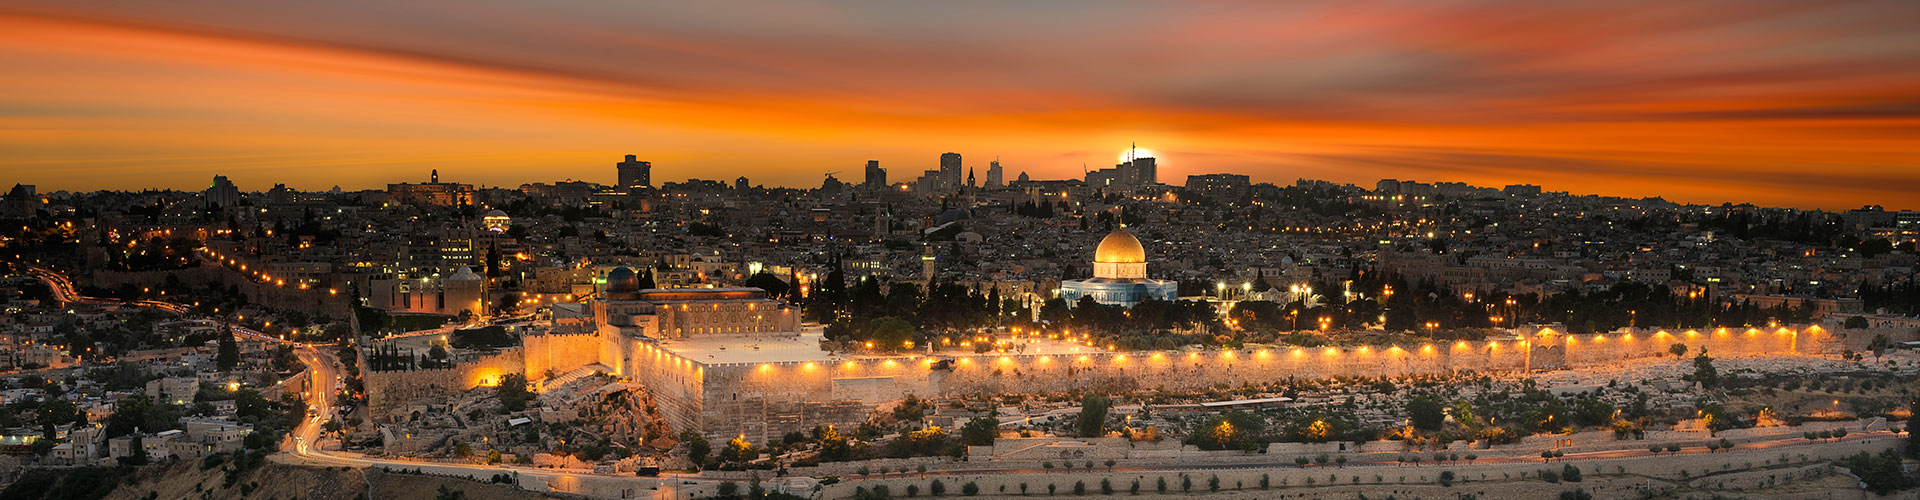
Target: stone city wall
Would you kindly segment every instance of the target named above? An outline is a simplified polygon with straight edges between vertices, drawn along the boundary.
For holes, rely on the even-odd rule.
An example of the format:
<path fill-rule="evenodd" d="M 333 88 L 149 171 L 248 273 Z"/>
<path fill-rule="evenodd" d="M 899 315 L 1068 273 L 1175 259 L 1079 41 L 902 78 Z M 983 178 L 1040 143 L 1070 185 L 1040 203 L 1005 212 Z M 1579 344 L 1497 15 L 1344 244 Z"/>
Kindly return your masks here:
<path fill-rule="evenodd" d="M 503 376 L 523 372 L 525 365 L 520 348 L 512 348 L 489 354 L 464 354 L 454 356 L 454 367 L 444 368 L 382 371 L 374 370 L 362 370 L 362 377 L 367 397 L 370 415 L 376 420 L 386 417 L 392 417 L 391 413 L 405 407 L 408 403 L 422 399 L 448 396 L 477 387 L 498 385 Z M 363 349 L 359 361 L 361 366 L 367 366 Z"/>
<path fill-rule="evenodd" d="M 1102 467 L 1081 470 L 1049 469 L 1044 473 L 1009 474 L 1001 471 L 971 471 L 952 465 L 943 474 L 931 477 L 904 475 L 843 477 L 841 482 L 823 487 L 814 498 L 831 499 L 853 498 L 858 490 L 884 485 L 896 496 L 914 484 L 920 492 L 931 491 L 931 481 L 941 480 L 949 493 L 961 491 L 966 483 L 974 483 L 983 495 L 1002 496 L 1068 495 L 1077 482 L 1096 496 L 1104 479 L 1118 492 L 1128 492 L 1138 480 L 1144 493 L 1154 494 L 1160 481 L 1167 482 L 1169 494 L 1182 494 L 1189 481 L 1195 496 L 1211 491 L 1210 483 L 1218 477 L 1222 496 L 1352 498 L 1351 494 L 1370 494 L 1385 490 L 1397 491 L 1400 497 L 1453 498 L 1466 491 L 1490 500 L 1537 500 L 1579 487 L 1594 492 L 1605 486 L 1614 491 L 1594 495 L 1598 498 L 1640 498 L 1636 488 L 1650 478 L 1672 481 L 1689 481 L 1697 487 L 1741 487 L 1758 479 L 1729 473 L 1786 464 L 1815 465 L 1861 452 L 1874 453 L 1901 445 L 1902 439 L 1889 436 L 1788 448 L 1747 447 L 1714 453 L 1698 451 L 1663 456 L 1597 459 L 1570 457 L 1547 464 L 1539 461 L 1411 466 L 1385 465 L 1350 465 L 1342 467 L 1296 467 L 1284 457 L 1240 455 L 1236 452 L 1200 452 L 1221 457 L 1216 460 L 1197 458 L 1192 462 L 1223 465 L 1215 469 L 1174 470 L 1151 468 L 1114 472 Z M 1580 468 L 1587 480 L 1577 484 L 1550 484 L 1536 480 L 1539 470 L 1559 470 L 1569 465 Z M 1451 488 L 1436 484 L 1443 471 L 1454 471 L 1457 483 Z M 1356 457 L 1366 461 L 1387 461 L 1392 457 Z M 1258 488 L 1263 478 L 1271 484 L 1270 490 Z M 1133 468 L 1137 465 L 1122 460 L 1119 466 Z"/>
<path fill-rule="evenodd" d="M 94 287 L 113 289 L 129 283 L 139 286 L 158 286 L 164 283 L 167 275 L 173 275 L 187 285 L 202 286 L 211 283 L 221 286 L 236 286 L 242 294 L 246 295 L 250 303 L 273 309 L 304 312 L 310 314 L 324 314 L 337 318 L 351 318 L 350 305 L 345 294 L 330 294 L 325 288 L 313 288 L 302 290 L 294 286 L 276 286 L 251 280 L 237 272 L 221 266 L 204 264 L 191 268 L 165 271 L 123 272 L 95 270 L 90 278 Z"/>
<path fill-rule="evenodd" d="M 602 336 L 595 332 L 565 334 L 530 334 L 522 336 L 524 369 L 529 379 L 545 379 L 550 373 L 556 376 L 591 364 L 601 362 Z"/>
<path fill-rule="evenodd" d="M 1724 330 L 1569 336 L 1548 331 L 1525 340 L 1510 339 L 1396 346 L 1175 351 L 1087 352 L 1083 354 L 1002 354 L 875 357 L 800 362 L 703 364 L 666 351 L 644 348 L 632 372 L 669 411 L 676 429 L 696 429 L 715 438 L 745 434 L 757 442 L 833 420 L 828 414 L 851 417 L 911 394 L 927 397 L 1006 393 L 1043 393 L 1083 390 L 1121 392 L 1146 389 L 1179 390 L 1328 377 L 1384 377 L 1462 372 L 1508 372 L 1573 368 L 1670 355 L 1669 347 L 1678 342 L 1689 346 L 1689 357 L 1703 346 L 1714 355 L 1750 355 L 1826 351 L 1834 336 L 1816 327 L 1805 330 Z M 791 426 L 776 423 L 795 413 L 808 417 Z"/>
<path fill-rule="evenodd" d="M 615 369 L 622 375 L 641 384 L 653 397 L 662 417 L 674 431 L 702 429 L 702 404 L 707 387 L 701 383 L 708 369 L 704 365 L 647 342 L 622 343 L 629 353 Z"/>

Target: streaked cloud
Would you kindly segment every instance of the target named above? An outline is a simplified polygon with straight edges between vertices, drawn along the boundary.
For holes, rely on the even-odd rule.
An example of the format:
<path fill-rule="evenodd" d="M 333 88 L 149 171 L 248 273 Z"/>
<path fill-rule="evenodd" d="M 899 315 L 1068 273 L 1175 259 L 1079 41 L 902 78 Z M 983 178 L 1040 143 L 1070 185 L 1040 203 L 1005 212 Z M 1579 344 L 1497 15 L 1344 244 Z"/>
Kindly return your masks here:
<path fill-rule="evenodd" d="M 249 190 L 279 181 L 307 189 L 373 187 L 440 169 L 445 177 L 498 186 L 569 177 L 607 181 L 620 153 L 652 158 L 662 179 L 746 175 L 766 184 L 812 185 L 823 171 L 848 170 L 875 158 L 904 178 L 956 150 L 977 166 L 992 158 L 1041 178 L 1077 176 L 1082 163 L 1102 167 L 1129 141 L 1163 151 L 1163 182 L 1191 173 L 1237 171 L 1280 183 L 1304 176 L 1365 184 L 1380 177 L 1531 184 L 1579 192 L 1831 208 L 1908 203 L 1920 172 L 1920 4 L 1908 2 L 1392 2 L 1272 3 L 998 2 L 596 2 L 450 1 L 0 1 L 0 119 L 0 168 L 43 189 L 199 187 L 215 172 L 232 176 Z"/>

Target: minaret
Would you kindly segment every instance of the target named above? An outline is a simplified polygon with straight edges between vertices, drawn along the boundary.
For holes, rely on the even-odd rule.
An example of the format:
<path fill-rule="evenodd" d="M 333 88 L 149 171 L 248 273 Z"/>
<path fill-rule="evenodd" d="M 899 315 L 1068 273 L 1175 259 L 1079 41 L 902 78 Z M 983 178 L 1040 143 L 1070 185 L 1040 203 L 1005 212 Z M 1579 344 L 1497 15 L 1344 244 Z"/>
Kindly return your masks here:
<path fill-rule="evenodd" d="M 923 277 L 929 284 L 933 283 L 936 270 L 936 258 L 930 246 L 925 249 L 921 258 L 923 265 Z"/>

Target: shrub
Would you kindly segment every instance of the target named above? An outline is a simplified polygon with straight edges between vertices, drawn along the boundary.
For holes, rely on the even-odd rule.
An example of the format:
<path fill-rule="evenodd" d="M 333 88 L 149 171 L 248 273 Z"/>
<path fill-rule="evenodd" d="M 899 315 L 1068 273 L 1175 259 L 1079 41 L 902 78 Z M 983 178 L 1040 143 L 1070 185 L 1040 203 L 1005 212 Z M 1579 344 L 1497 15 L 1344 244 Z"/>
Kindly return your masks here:
<path fill-rule="evenodd" d="M 1100 483 L 1101 494 L 1106 495 L 1112 495 L 1114 492 L 1113 488 L 1109 479 L 1103 478 Z"/>
<path fill-rule="evenodd" d="M 929 489 L 931 495 L 936 496 L 944 495 L 946 487 L 942 481 L 938 479 L 936 479 L 931 482 Z"/>
<path fill-rule="evenodd" d="M 979 487 L 974 481 L 969 481 L 962 486 L 962 494 L 966 496 L 976 496 L 979 492 Z"/>
<path fill-rule="evenodd" d="M 1444 487 L 1452 487 L 1455 479 L 1455 473 L 1452 471 L 1442 471 L 1438 478 L 1440 485 Z"/>
<path fill-rule="evenodd" d="M 1569 482 L 1580 482 L 1582 479 L 1582 475 L 1581 470 L 1573 465 L 1569 464 L 1563 467 L 1560 475 L 1562 480 Z"/>
<path fill-rule="evenodd" d="M 1209 491 L 1219 491 L 1220 487 L 1220 481 L 1217 475 L 1212 475 L 1208 481 Z"/>
<path fill-rule="evenodd" d="M 1086 492 L 1086 487 L 1084 481 L 1079 481 L 1077 480 L 1074 485 L 1073 490 L 1074 495 L 1084 495 Z"/>

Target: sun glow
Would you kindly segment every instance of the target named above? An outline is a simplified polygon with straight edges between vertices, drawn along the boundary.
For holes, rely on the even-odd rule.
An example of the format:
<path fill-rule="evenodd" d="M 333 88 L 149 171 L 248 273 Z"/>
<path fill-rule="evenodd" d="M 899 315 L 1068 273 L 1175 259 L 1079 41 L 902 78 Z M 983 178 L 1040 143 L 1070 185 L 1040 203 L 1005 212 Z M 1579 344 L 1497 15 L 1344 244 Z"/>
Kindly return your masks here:
<path fill-rule="evenodd" d="M 1157 152 L 1146 148 L 1130 148 L 1120 151 L 1117 157 L 1117 162 L 1122 163 L 1126 163 L 1135 158 L 1158 158 Z"/>

